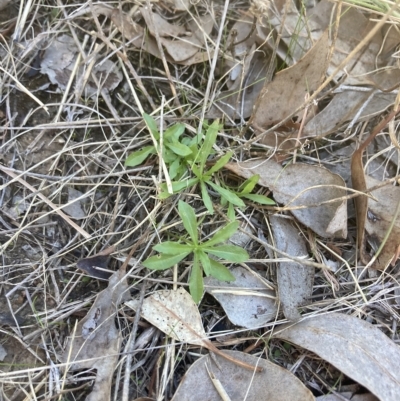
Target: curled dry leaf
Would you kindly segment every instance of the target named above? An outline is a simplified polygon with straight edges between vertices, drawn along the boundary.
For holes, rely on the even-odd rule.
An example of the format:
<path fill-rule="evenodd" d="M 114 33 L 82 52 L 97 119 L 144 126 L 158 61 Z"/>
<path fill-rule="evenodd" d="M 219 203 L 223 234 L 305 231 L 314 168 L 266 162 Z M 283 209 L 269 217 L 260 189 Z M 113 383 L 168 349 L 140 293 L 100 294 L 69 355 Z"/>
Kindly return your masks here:
<path fill-rule="evenodd" d="M 172 401 L 221 401 L 221 391 L 226 393 L 230 400 L 241 400 L 296 401 L 314 401 L 313 395 L 294 375 L 285 369 L 266 360 L 251 355 L 236 351 L 226 351 L 231 357 L 249 364 L 256 365 L 262 368 L 262 372 L 255 375 L 251 372 L 240 369 L 236 366 L 229 363 L 220 357 L 216 356 L 217 365 L 209 356 L 205 356 L 196 361 L 189 369 L 183 378 L 174 396 Z M 216 388 L 215 381 L 219 382 L 220 388 Z"/>
<path fill-rule="evenodd" d="M 113 274 L 110 278 L 108 287 L 99 294 L 87 315 L 78 323 L 75 335 L 69 338 L 68 343 L 62 358 L 62 362 L 64 362 L 68 370 L 96 369 L 96 379 L 91 393 L 86 397 L 86 401 L 107 401 L 111 399 L 111 386 L 114 370 L 118 360 L 119 348 L 122 337 L 115 325 L 115 317 L 119 304 L 127 299 L 128 284 L 124 276 L 126 272 L 121 270 Z"/>
<path fill-rule="evenodd" d="M 282 121 L 302 105 L 306 103 L 306 95 L 316 90 L 322 82 L 322 80 L 325 75 L 328 63 L 328 32 L 326 32 L 305 56 L 293 66 L 277 73 L 271 82 L 267 82 L 261 92 L 255 105 L 254 112 L 250 120 L 250 124 L 257 130 L 261 131 L 274 123 Z M 264 136 L 263 143 L 274 147 L 281 144 L 276 142 L 275 133 L 269 138 Z M 300 119 L 303 114 L 302 110 L 295 115 Z"/>
<path fill-rule="evenodd" d="M 252 370 L 261 370 L 251 365 L 242 363 L 233 359 L 229 355 L 215 347 L 208 339 L 203 327 L 202 321 L 198 309 L 191 296 L 183 287 L 176 290 L 165 290 L 157 291 L 145 299 L 140 310 L 141 316 L 169 336 L 180 342 L 185 342 L 196 345 L 202 346 L 226 359 L 247 369 Z M 136 311 L 139 305 L 139 300 L 131 300 L 125 304 Z"/>
<path fill-rule="evenodd" d="M 289 165 L 284 168 L 272 160 L 253 160 L 237 163 L 228 163 L 225 167 L 242 177 L 249 178 L 256 174 L 260 175 L 259 185 L 269 188 L 273 193 L 275 201 L 286 206 L 301 223 L 309 227 L 319 235 L 326 238 L 335 237 L 345 238 L 347 234 L 347 217 L 346 200 L 340 200 L 346 193 L 346 186 L 342 178 L 322 167 L 299 163 Z"/>
<path fill-rule="evenodd" d="M 261 278 L 255 273 L 249 271 L 242 267 L 238 266 L 230 269 L 231 273 L 235 276 L 236 280 L 228 283 L 219 281 L 211 277 L 204 278 L 205 287 L 207 292 L 218 300 L 227 315 L 228 318 L 233 324 L 251 329 L 263 326 L 276 317 L 278 310 L 275 298 L 275 291 L 271 290 L 271 286 L 268 287 Z"/>
<path fill-rule="evenodd" d="M 277 277 L 279 300 L 282 305 L 283 311 L 285 316 L 288 320 L 295 321 L 301 318 L 298 308 L 308 302 L 312 294 L 315 269 L 312 267 L 302 265 L 296 262 L 280 262 L 277 271 Z M 274 237 L 276 248 L 295 257 L 307 257 L 308 253 L 305 240 L 300 234 L 299 230 L 288 220 L 279 216 L 271 216 L 270 219 L 272 232 Z"/>
<path fill-rule="evenodd" d="M 351 316 L 335 313 L 327 315 L 322 315 L 309 318 L 298 323 L 276 331 L 274 336 L 312 351 L 369 390 L 383 401 L 398 401 L 400 392 L 400 348 L 376 327 L 360 319 Z"/>

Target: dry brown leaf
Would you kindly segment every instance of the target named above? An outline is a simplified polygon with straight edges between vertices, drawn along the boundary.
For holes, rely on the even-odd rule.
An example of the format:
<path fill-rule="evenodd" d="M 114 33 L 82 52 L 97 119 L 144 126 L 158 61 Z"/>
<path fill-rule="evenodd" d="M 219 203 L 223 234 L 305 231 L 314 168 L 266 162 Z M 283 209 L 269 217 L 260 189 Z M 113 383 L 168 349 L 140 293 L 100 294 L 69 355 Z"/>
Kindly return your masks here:
<path fill-rule="evenodd" d="M 105 271 L 107 268 L 109 260 L 109 255 L 115 250 L 115 246 L 110 246 L 112 247 L 107 248 L 95 255 L 81 259 L 77 263 L 77 267 L 87 273 L 91 276 L 100 279 L 104 280 L 108 280 L 113 273 L 108 272 L 110 271 Z"/>
<path fill-rule="evenodd" d="M 165 1 L 168 5 L 172 5 L 172 8 L 176 11 L 187 11 L 190 7 L 191 5 L 190 0 L 165 0 Z"/>
<path fill-rule="evenodd" d="M 291 212 L 298 220 L 324 238 L 336 237 L 346 238 L 347 234 L 347 212 L 343 205 L 344 201 L 338 199 L 346 195 L 346 185 L 341 177 L 322 167 L 298 163 L 289 165 L 284 168 L 272 160 L 253 160 L 239 163 L 228 163 L 225 167 L 242 177 L 249 178 L 256 174 L 260 175 L 259 184 L 268 188 L 273 192 L 274 198 L 278 203 L 286 205 Z M 331 232 L 332 227 L 337 231 Z M 306 207 L 297 209 L 293 207 Z"/>
<path fill-rule="evenodd" d="M 400 348 L 376 327 L 358 318 L 342 314 L 333 313 L 308 318 L 298 323 L 276 331 L 274 336 L 312 351 L 376 395 L 381 401 L 398 401 L 400 392 Z"/>
<path fill-rule="evenodd" d="M 204 35 L 208 35 L 211 33 L 212 25 L 212 20 L 210 16 L 206 16 L 199 19 L 200 27 L 195 23 L 191 23 L 190 27 L 193 31 L 189 33 L 185 27 L 171 24 L 166 21 L 160 16 L 147 8 L 144 7 L 140 9 L 141 13 L 152 36 L 156 38 L 156 31 L 158 33 L 161 43 L 171 58 L 172 61 L 179 63 L 186 62 L 190 59 L 193 59 L 202 47 L 205 41 Z M 145 36 L 144 41 L 145 44 L 147 40 Z M 143 48 L 147 48 L 144 43 Z M 204 34 L 200 33 L 204 31 Z"/>
<path fill-rule="evenodd" d="M 163 290 L 157 291 L 145 299 L 140 310 L 141 316 L 169 336 L 180 342 L 187 342 L 191 344 L 200 345 L 230 361 L 241 366 L 246 369 L 254 370 L 253 366 L 246 364 L 241 364 L 214 346 L 208 339 L 203 327 L 202 321 L 198 309 L 191 296 L 183 287 L 176 290 Z M 139 305 L 139 300 L 131 300 L 125 304 L 136 311 Z"/>
<path fill-rule="evenodd" d="M 66 35 L 61 35 L 54 40 L 49 47 L 47 47 L 41 61 L 41 66 L 40 73 L 48 75 L 51 83 L 58 85 L 63 90 L 66 88 L 71 76 L 77 57 L 78 49 L 73 38 Z M 91 78 L 88 79 L 84 88 L 84 92 L 88 96 L 92 96 L 96 94 L 101 90 L 113 91 L 118 86 L 122 79 L 122 74 L 117 67 L 116 64 L 109 60 L 106 60 L 93 67 L 92 72 L 102 85 L 100 89 Z M 83 76 L 84 72 L 81 65 L 76 76 Z"/>
<path fill-rule="evenodd" d="M 346 122 L 352 120 L 357 114 L 357 122 L 370 118 L 380 113 L 392 105 L 397 94 L 391 93 L 375 93 L 370 101 L 369 99 L 373 91 L 362 91 L 349 89 L 340 93 L 336 93 L 330 103 L 319 113 L 306 124 L 303 131 L 304 136 L 311 137 L 322 137 L 337 131 L 340 126 Z"/>
<path fill-rule="evenodd" d="M 379 401 L 379 399 L 372 394 L 371 393 L 355 394 L 353 393 L 355 392 L 344 391 L 340 391 L 337 395 L 335 394 L 329 394 L 316 397 L 316 401 L 341 401 L 345 400 L 358 401 Z"/>
<path fill-rule="evenodd" d="M 83 9 L 78 13 L 74 17 L 91 12 L 97 16 L 102 15 L 109 17 L 122 34 L 132 45 L 145 51 L 158 58 L 162 58 L 155 38 L 156 28 L 162 45 L 165 47 L 166 51 L 165 57 L 167 61 L 185 65 L 190 65 L 203 62 L 209 59 L 209 53 L 202 50 L 204 46 L 206 39 L 211 33 L 213 26 L 213 20 L 210 14 L 198 17 L 196 21 L 191 21 L 187 23 L 187 27 L 171 24 L 156 13 L 152 13 L 148 8 L 144 7 L 140 9 L 143 17 L 150 32 L 145 32 L 144 28 L 132 20 L 133 19 L 120 10 L 106 5 L 96 4 Z M 176 0 L 177 4 L 183 0 Z"/>
<path fill-rule="evenodd" d="M 255 103 L 264 85 L 267 66 L 266 58 L 263 52 L 254 52 L 255 47 L 244 57 L 243 64 L 243 75 L 238 76 L 232 84 L 234 88 L 220 93 L 213 103 L 213 105 L 207 115 L 208 118 L 217 118 L 221 117 L 223 113 L 233 119 L 240 118 L 247 118 L 251 115 Z"/>
<path fill-rule="evenodd" d="M 250 120 L 250 124 L 260 131 L 275 123 L 283 120 L 290 115 L 306 101 L 306 95 L 316 90 L 321 83 L 326 71 L 327 66 L 328 46 L 328 31 L 321 38 L 304 57 L 300 60 L 295 65 L 277 73 L 271 82 L 267 82 L 262 90 L 256 103 L 254 113 Z M 277 146 L 274 134 L 268 142 L 272 146 Z M 301 111 L 295 115 L 300 118 L 304 112 Z"/>
<path fill-rule="evenodd" d="M 231 273 L 235 276 L 236 280 L 228 283 L 219 281 L 215 278 L 209 277 L 204 278 L 205 287 L 207 292 L 216 298 L 226 313 L 228 318 L 233 324 L 251 329 L 263 326 L 277 316 L 278 308 L 275 299 L 275 292 L 267 287 L 256 273 L 253 274 L 242 267 L 238 266 L 230 269 Z"/>
<path fill-rule="evenodd" d="M 140 311 L 143 318 L 165 333 L 169 336 L 180 342 L 186 342 L 197 345 L 203 345 L 203 342 L 207 341 L 207 336 L 204 330 L 200 314 L 197 307 L 189 293 L 185 289 L 181 288 L 176 291 L 168 290 L 161 290 L 155 292 L 144 300 Z M 139 304 L 139 300 L 130 300 L 125 304 L 136 311 Z"/>
<path fill-rule="evenodd" d="M 303 57 L 306 52 L 312 47 L 313 43 L 321 37 L 322 33 L 326 27 L 321 29 L 319 22 L 314 22 L 312 10 L 307 12 L 305 21 L 304 12 L 299 12 L 294 1 L 290 0 L 278 0 L 270 2 L 271 7 L 268 11 L 268 17 L 264 19 L 263 26 L 270 26 L 280 33 L 281 37 L 281 44 L 276 53 L 290 66 L 294 64 Z M 275 45 L 275 42 L 270 42 L 271 47 Z M 286 45 L 285 48 L 282 44 Z"/>
<path fill-rule="evenodd" d="M 225 351 L 232 357 L 248 364 L 258 365 L 263 371 L 255 375 L 251 372 L 245 371 L 217 356 L 216 361 L 218 365 L 208 356 L 204 356 L 191 365 L 182 380 L 174 396 L 172 401 L 222 401 L 221 392 L 225 391 L 231 401 L 241 400 L 296 401 L 314 401 L 313 395 L 294 375 L 287 370 L 266 360 L 251 355 L 236 351 Z M 218 390 L 212 382 L 210 375 L 219 381 L 222 390 Z"/>
<path fill-rule="evenodd" d="M 353 154 L 351 162 L 351 174 L 353 187 L 356 191 L 367 193 L 367 188 L 362 159 L 363 152 L 371 142 L 394 117 L 400 112 L 400 108 L 392 111 L 384 120 L 381 120 L 368 137 Z M 355 198 L 357 229 L 357 240 L 362 262 L 368 265 L 369 259 L 365 249 L 365 230 L 368 214 L 368 209 L 371 205 L 368 200 L 366 195 L 361 195 Z M 393 249 L 393 243 L 397 241 L 394 235 L 390 239 L 389 244 L 385 245 L 385 252 L 383 257 L 381 254 L 379 261 L 375 261 L 373 267 L 380 269 L 385 269 L 390 261 L 387 261 L 389 251 L 390 253 Z M 396 249 L 391 258 L 396 254 L 397 256 L 398 250 Z M 398 218 L 392 215 L 390 219 Z M 374 232 L 373 224 L 370 229 Z M 372 220 L 374 220 L 373 213 L 371 214 Z M 383 237 L 379 239 L 382 241 Z"/>
<path fill-rule="evenodd" d="M 312 294 L 315 269 L 309 266 L 305 266 L 295 262 L 280 262 L 277 271 L 277 277 L 279 300 L 282 305 L 284 316 L 291 321 L 296 321 L 302 318 L 297 308 L 308 302 Z M 292 256 L 299 258 L 304 257 L 308 257 L 308 253 L 305 241 L 296 227 L 289 221 L 282 217 L 276 215 L 270 217 L 271 227 L 276 248 Z"/>
<path fill-rule="evenodd" d="M 308 9 L 306 15 L 298 10 L 293 2 L 279 1 L 273 2 L 273 6 L 270 10 L 268 22 L 279 32 L 283 23 L 282 40 L 290 51 L 286 50 L 286 54 L 279 53 L 283 59 L 288 60 L 288 65 L 292 64 L 291 60 L 297 61 L 303 54 L 304 50 L 310 49 L 310 36 L 313 41 L 318 40 L 328 28 L 334 30 L 332 23 L 336 17 L 334 12 L 336 5 L 328 0 L 322 0 L 314 7 Z M 336 79 L 345 78 L 342 82 L 348 85 L 359 85 L 374 82 L 382 88 L 388 87 L 382 82 L 387 82 L 385 69 L 392 64 L 390 59 L 400 41 L 398 33 L 393 29 L 389 43 L 385 46 L 388 39 L 387 26 L 384 26 L 363 49 L 356 54 L 337 76 Z M 367 13 L 352 7 L 343 6 L 340 18 L 338 33 L 331 61 L 327 71 L 329 76 L 357 45 L 364 39 L 366 35 L 376 24 Z M 379 80 L 375 80 L 376 72 L 382 68 Z M 331 40 L 327 45 L 328 49 L 331 45 Z M 393 74 L 388 70 L 389 75 Z"/>
<path fill-rule="evenodd" d="M 68 340 L 68 344 L 62 357 L 62 361 L 66 364 L 68 370 L 95 369 L 97 372 L 95 382 L 91 393 L 86 397 L 86 401 L 107 401 L 111 399 L 111 386 L 114 370 L 118 360 L 120 343 L 122 338 L 120 333 L 115 324 L 115 317 L 119 304 L 125 301 L 128 295 L 128 285 L 125 277 L 125 271 L 120 270 L 114 273 L 110 278 L 108 287 L 99 294 L 87 315 L 78 323 L 75 335 Z"/>
<path fill-rule="evenodd" d="M 398 210 L 400 199 L 400 188 L 390 185 L 388 185 L 375 190 L 370 193 L 374 199 L 368 198 L 367 211 L 367 217 L 365 221 L 365 229 L 367 233 L 367 239 L 379 246 L 381 245 L 390 230 L 391 230 L 381 251 L 372 267 L 383 271 L 390 263 L 394 264 L 398 256 L 396 256 L 400 243 L 400 214 Z M 375 186 L 381 183 L 381 182 L 370 177 L 366 176 L 366 184 L 368 188 Z M 390 227 L 394 219 L 393 228 Z"/>

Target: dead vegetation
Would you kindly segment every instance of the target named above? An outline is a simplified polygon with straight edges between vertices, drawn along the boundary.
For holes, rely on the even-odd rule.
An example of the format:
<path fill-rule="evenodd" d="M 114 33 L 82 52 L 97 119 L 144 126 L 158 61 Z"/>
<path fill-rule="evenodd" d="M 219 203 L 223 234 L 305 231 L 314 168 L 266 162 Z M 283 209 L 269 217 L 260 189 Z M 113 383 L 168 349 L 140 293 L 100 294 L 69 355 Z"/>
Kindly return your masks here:
<path fill-rule="evenodd" d="M 350 4 L 325 0 L 319 2 L 263 1 L 190 2 L 185 0 L 147 2 L 0 1 L 0 254 L 1 258 L 0 317 L 0 398 L 6 400 L 314 400 L 398 400 L 400 396 L 400 352 L 398 347 L 400 222 L 399 155 L 400 9 L 396 2 Z M 207 144 L 208 133 L 214 127 L 217 140 Z"/>

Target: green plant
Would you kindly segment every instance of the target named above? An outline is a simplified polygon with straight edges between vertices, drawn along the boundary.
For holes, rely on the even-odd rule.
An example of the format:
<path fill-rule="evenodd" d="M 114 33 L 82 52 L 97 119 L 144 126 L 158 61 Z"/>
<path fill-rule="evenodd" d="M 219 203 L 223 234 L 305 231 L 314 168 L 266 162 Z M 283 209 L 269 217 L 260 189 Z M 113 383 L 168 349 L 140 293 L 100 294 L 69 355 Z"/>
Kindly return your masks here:
<path fill-rule="evenodd" d="M 264 195 L 256 194 L 251 193 L 254 189 L 258 182 L 260 177 L 259 175 L 254 175 L 241 184 L 237 190 L 230 188 L 228 189 L 240 198 L 247 199 L 259 203 L 263 205 L 275 205 L 275 202 L 271 199 Z M 234 213 L 233 204 L 227 201 L 223 198 L 221 203 L 224 207 L 228 202 L 228 216 L 230 220 L 234 220 Z"/>
<path fill-rule="evenodd" d="M 193 253 L 193 262 L 189 282 L 189 287 L 191 295 L 196 303 L 200 302 L 203 292 L 203 271 L 208 276 L 212 276 L 221 281 L 234 281 L 235 278 L 226 266 L 209 256 L 211 255 L 232 262 L 240 263 L 248 260 L 248 253 L 243 249 L 234 245 L 219 244 L 227 240 L 238 230 L 239 222 L 232 222 L 217 231 L 212 238 L 204 242 L 200 242 L 198 234 L 198 223 L 193 208 L 183 201 L 179 201 L 178 208 L 178 212 L 189 238 L 181 239 L 185 243 L 170 241 L 163 242 L 153 247 L 153 249 L 161 254 L 153 256 L 145 260 L 142 264 L 146 267 L 155 270 L 163 270 L 171 267 L 180 262 L 188 256 Z"/>
<path fill-rule="evenodd" d="M 172 188 L 174 193 L 178 193 L 189 187 L 199 184 L 200 186 L 201 194 L 204 204 L 209 212 L 213 213 L 214 211 L 211 199 L 208 193 L 207 186 L 209 186 L 228 202 L 236 206 L 243 207 L 245 206 L 244 202 L 232 191 L 212 181 L 213 174 L 223 168 L 228 162 L 234 152 L 228 152 L 215 162 L 215 164 L 207 170 L 206 165 L 208 158 L 212 152 L 212 148 L 215 143 L 220 125 L 217 119 L 207 128 L 202 145 L 192 160 L 188 160 L 190 169 L 195 177 L 182 181 L 178 181 L 172 182 Z M 166 185 L 162 186 L 163 192 L 160 193 L 160 198 L 166 198 L 171 195 L 166 190 Z"/>
<path fill-rule="evenodd" d="M 150 155 L 160 153 L 164 161 L 169 168 L 168 172 L 171 179 L 179 178 L 187 171 L 186 160 L 193 152 L 194 139 L 186 137 L 179 139 L 185 130 L 185 125 L 180 123 L 175 124 L 167 129 L 163 134 L 163 143 L 161 147 L 161 135 L 157 127 L 155 120 L 149 115 L 144 112 L 143 117 L 153 139 L 154 144 L 144 147 L 140 150 L 132 153 L 128 156 L 125 162 L 125 166 L 134 167 L 140 164 Z"/>

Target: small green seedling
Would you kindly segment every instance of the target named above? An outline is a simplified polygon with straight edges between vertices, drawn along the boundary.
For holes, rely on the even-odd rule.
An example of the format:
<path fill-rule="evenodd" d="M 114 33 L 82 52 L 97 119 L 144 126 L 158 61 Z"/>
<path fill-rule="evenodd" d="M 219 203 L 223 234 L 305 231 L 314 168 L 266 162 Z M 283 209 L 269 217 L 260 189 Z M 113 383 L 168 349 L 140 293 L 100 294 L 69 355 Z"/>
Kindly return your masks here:
<path fill-rule="evenodd" d="M 198 223 L 193 208 L 183 201 L 179 201 L 178 208 L 178 212 L 184 226 L 190 238 L 183 239 L 184 243 L 171 241 L 163 242 L 153 247 L 154 250 L 160 252 L 160 255 L 150 257 L 143 262 L 144 266 L 150 269 L 157 270 L 163 270 L 171 267 L 180 262 L 188 256 L 193 253 L 193 262 L 189 282 L 189 290 L 196 304 L 201 300 L 203 293 L 203 271 L 208 276 L 212 276 L 221 281 L 233 281 L 236 279 L 229 270 L 221 263 L 210 257 L 212 255 L 230 262 L 234 262 L 238 263 L 246 261 L 249 257 L 246 251 L 240 247 L 233 245 L 220 244 L 229 239 L 237 230 L 239 226 L 238 222 L 232 222 L 217 231 L 212 238 L 204 242 L 199 241 L 198 228 Z"/>
<path fill-rule="evenodd" d="M 185 130 L 185 124 L 177 123 L 167 129 L 163 134 L 163 145 L 161 150 L 161 154 L 165 163 L 169 168 L 168 172 L 171 179 L 177 178 L 179 179 L 187 170 L 185 159 L 191 155 L 193 151 L 191 147 L 193 139 L 187 137 L 180 139 Z M 157 127 L 155 120 L 149 115 L 144 112 L 143 117 L 150 132 L 158 146 L 152 145 L 146 146 L 141 149 L 130 154 L 125 162 L 125 166 L 134 167 L 141 164 L 147 157 L 160 151 L 161 145 L 161 135 Z"/>
<path fill-rule="evenodd" d="M 215 120 L 208 128 L 205 135 L 204 141 L 195 158 L 190 165 L 190 168 L 195 177 L 185 180 L 172 182 L 172 188 L 174 193 L 178 193 L 181 192 L 187 188 L 199 184 L 203 201 L 208 211 L 212 214 L 214 211 L 211 199 L 208 193 L 207 186 L 209 186 L 223 198 L 228 202 L 236 206 L 243 207 L 245 206 L 244 202 L 233 192 L 212 181 L 212 176 L 226 165 L 234 152 L 228 152 L 218 160 L 216 162 L 211 168 L 207 169 L 206 166 L 207 160 L 212 152 L 212 148 L 215 143 L 220 125 L 218 120 Z M 161 187 L 165 190 L 160 195 L 161 199 L 166 198 L 171 195 L 166 191 L 164 186 Z"/>
<path fill-rule="evenodd" d="M 241 184 L 237 190 L 229 189 L 232 192 L 240 198 L 247 199 L 259 203 L 263 205 L 275 205 L 275 202 L 271 199 L 264 195 L 256 194 L 251 193 L 254 189 L 260 179 L 260 175 L 254 175 Z M 228 203 L 228 216 L 230 220 L 234 220 L 234 213 L 233 204 L 229 202 L 224 199 L 222 199 L 221 205 L 224 206 Z"/>

